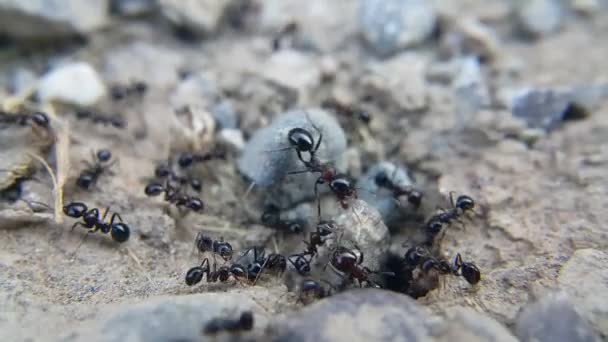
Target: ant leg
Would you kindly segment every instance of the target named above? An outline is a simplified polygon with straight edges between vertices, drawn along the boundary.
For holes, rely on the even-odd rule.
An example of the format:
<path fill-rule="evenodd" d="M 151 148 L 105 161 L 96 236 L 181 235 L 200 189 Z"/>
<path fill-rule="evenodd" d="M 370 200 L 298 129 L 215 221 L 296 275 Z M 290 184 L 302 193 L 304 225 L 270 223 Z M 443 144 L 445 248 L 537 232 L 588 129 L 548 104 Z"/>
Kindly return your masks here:
<path fill-rule="evenodd" d="M 122 218 L 121 218 L 120 214 L 117 213 L 113 213 L 112 217 L 111 215 L 110 226 L 112 226 L 113 225 L 116 218 L 118 218 L 119 222 L 123 222 Z M 105 214 L 104 217 L 105 219 Z"/>
<path fill-rule="evenodd" d="M 73 231 L 75 227 L 80 226 L 85 227 L 85 229 L 88 229 L 88 227 L 87 227 L 81 222 L 77 222 L 73 224 L 70 231 Z"/>
<path fill-rule="evenodd" d="M 106 207 L 106 208 L 103 215 L 102 216 L 101 220 L 99 221 L 101 222 L 105 221 L 106 218 L 109 211 L 110 207 Z"/>
<path fill-rule="evenodd" d="M 86 239 L 93 231 L 88 231 L 81 240 L 80 242 L 72 254 L 72 257 L 74 257 L 79 249 Z"/>
<path fill-rule="evenodd" d="M 306 173 L 311 171 L 307 169 L 307 170 L 292 171 L 287 173 L 287 175 L 292 175 Z"/>

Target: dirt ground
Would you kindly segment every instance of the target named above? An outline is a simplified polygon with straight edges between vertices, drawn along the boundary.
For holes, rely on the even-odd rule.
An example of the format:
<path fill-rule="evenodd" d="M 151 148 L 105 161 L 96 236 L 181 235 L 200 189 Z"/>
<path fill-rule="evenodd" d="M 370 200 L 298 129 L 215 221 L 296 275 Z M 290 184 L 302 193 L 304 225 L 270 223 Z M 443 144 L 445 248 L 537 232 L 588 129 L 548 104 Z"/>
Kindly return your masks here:
<path fill-rule="evenodd" d="M 268 61 L 270 35 L 265 33 L 247 36 L 228 30 L 205 42 L 185 43 L 178 40 L 166 29 L 142 20 L 117 20 L 117 26 L 91 35 L 85 45 L 64 48 L 7 53 L 0 68 L 5 82 L 16 68 L 27 68 L 39 73 L 50 58 L 85 61 L 94 66 L 108 84 L 142 78 L 150 85 L 144 97 L 116 103 L 107 99 L 95 107 L 102 111 L 123 113 L 129 124 L 124 130 L 77 120 L 70 107 L 54 105 L 58 118 L 70 124 L 69 175 L 64 192 L 64 202 L 79 201 L 101 208 L 111 206 L 132 228 L 130 241 L 119 245 L 103 234 L 92 234 L 78 247 L 86 233 L 81 229 L 70 230 L 73 218 L 56 225 L 48 212 L 33 214 L 24 203 L 2 204 L 0 215 L 0 332 L 1 340 L 55 340 L 87 322 L 95 321 L 99 312 L 123 304 L 136 303 L 162 296 L 179 296 L 202 292 L 241 293 L 253 299 L 270 314 L 291 312 L 300 306 L 279 279 L 268 277 L 253 285 L 234 283 L 187 287 L 183 281 L 186 270 L 199 262 L 193 248 L 194 236 L 201 230 L 227 239 L 237 251 L 252 245 L 287 248 L 286 238 L 257 222 L 263 190 L 256 188 L 248 199 L 242 200 L 249 184 L 239 175 L 235 161 L 240 151 L 232 149 L 225 160 L 214 160 L 194 170 L 205 183 L 200 196 L 206 203 L 204 214 L 170 215 L 161 200 L 144 196 L 145 181 L 153 175 L 155 164 L 189 143 L 181 141 L 185 135 L 177 123 L 174 104 L 201 96 L 176 96 L 180 70 L 207 75 L 217 87 L 241 94 L 233 97 L 240 121 L 239 128 L 246 138 L 285 109 L 280 105 L 290 91 L 300 94 L 295 107 L 315 107 L 333 91 L 347 89 L 348 96 L 358 97 L 365 87 L 354 85 L 370 60 L 356 36 L 331 57 L 342 63 L 332 86 L 318 81 L 308 88 L 304 74 L 321 69 L 323 55 L 309 58 L 312 66 L 298 65 L 293 75 L 271 76 L 273 64 L 291 70 L 279 61 Z M 424 81 L 429 103 L 425 109 L 407 112 L 371 100 L 373 122 L 368 128 L 347 118 L 339 118 L 349 138 L 349 153 L 355 155 L 351 172 L 357 175 L 380 159 L 403 162 L 427 193 L 466 193 L 476 199 L 479 213 L 463 228 L 456 226 L 448 231 L 441 247 L 447 257 L 460 252 L 482 269 L 483 281 L 473 288 L 459 277 L 447 277 L 438 288 L 417 301 L 437 314 L 453 306 L 471 307 L 512 328 L 521 307 L 560 287 L 560 271 L 577 249 L 608 250 L 608 171 L 608 103 L 602 100 L 585 120 L 567 122 L 550 133 L 540 134 L 533 144 L 509 134 L 513 120 L 507 109 L 486 108 L 475 111 L 463 125 L 456 111 L 458 101 L 449 85 Z M 590 85 L 608 81 L 607 13 L 598 13 L 591 17 L 572 18 L 559 33 L 533 41 L 514 38 L 497 23 L 501 37 L 500 60 L 483 65 L 484 77 L 495 98 L 508 88 Z M 84 159 L 98 148 L 109 148 L 118 160 L 114 176 L 103 175 L 94 190 L 86 191 L 73 186 Z M 25 182 L 25 198 L 52 203 L 51 180 L 40 166 L 35 180 Z M 480 15 L 489 10 L 479 0 L 470 15 Z M 262 77 L 294 79 L 270 86 Z M 412 52 L 424 56 L 436 48 L 426 46 Z M 515 73 L 508 72 L 512 59 L 519 63 Z M 129 58 L 141 58 L 138 67 L 129 66 Z M 1 152 L 5 161 L 15 144 Z M 213 136 L 210 144 L 202 139 L 205 149 L 219 139 Z M 363 129 L 374 142 L 358 133 Z M 523 128 L 513 128 L 523 135 Z"/>

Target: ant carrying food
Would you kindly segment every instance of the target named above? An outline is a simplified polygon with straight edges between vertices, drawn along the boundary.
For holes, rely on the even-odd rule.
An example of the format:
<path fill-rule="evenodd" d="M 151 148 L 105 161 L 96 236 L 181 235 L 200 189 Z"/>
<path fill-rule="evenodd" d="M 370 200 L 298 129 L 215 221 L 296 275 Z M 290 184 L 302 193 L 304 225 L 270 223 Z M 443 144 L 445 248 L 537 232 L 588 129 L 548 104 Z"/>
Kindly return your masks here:
<path fill-rule="evenodd" d="M 91 186 L 95 185 L 99 177 L 102 173 L 106 172 L 111 175 L 115 175 L 109 168 L 116 163 L 116 159 L 110 163 L 108 163 L 112 157 L 111 151 L 106 149 L 102 149 L 93 154 L 93 164 L 83 160 L 82 162 L 86 164 L 87 168 L 81 172 L 79 176 L 76 181 L 76 184 L 80 187 L 84 189 L 90 189 Z"/>
<path fill-rule="evenodd" d="M 231 260 L 233 253 L 233 249 L 230 243 L 226 242 L 221 237 L 219 240 L 215 240 L 212 238 L 203 234 L 203 232 L 199 232 L 195 239 L 195 245 L 200 253 L 210 252 L 218 255 L 225 261 Z"/>
<path fill-rule="evenodd" d="M 165 186 L 159 183 L 155 182 L 150 183 L 146 186 L 145 191 L 146 195 L 151 197 L 155 196 L 159 196 L 160 194 L 165 193 L 164 200 L 175 205 L 177 208 L 184 207 L 191 210 L 195 212 L 201 212 L 204 208 L 204 202 L 200 198 L 193 196 L 186 195 L 181 193 L 180 189 L 173 186 L 167 181 Z"/>
<path fill-rule="evenodd" d="M 23 114 L 11 113 L 3 111 L 0 111 L 0 123 L 11 124 L 16 124 L 24 126 L 32 123 L 45 128 L 49 128 L 50 124 L 50 121 L 46 113 L 40 112 L 36 112 L 29 114 Z"/>
<path fill-rule="evenodd" d="M 287 232 L 295 234 L 299 234 L 303 232 L 306 222 L 301 219 L 287 220 L 281 219 L 280 214 L 280 209 L 273 205 L 268 205 L 266 209 L 262 214 L 260 219 L 262 224 L 268 227 L 273 228 L 280 231 Z"/>
<path fill-rule="evenodd" d="M 254 317 L 252 311 L 245 311 L 241 313 L 238 319 L 218 318 L 213 319 L 207 322 L 203 329 L 203 333 L 209 335 L 217 334 L 221 332 L 226 332 L 233 333 L 252 330 L 254 325 Z"/>
<path fill-rule="evenodd" d="M 128 225 L 124 223 L 121 217 L 118 213 L 113 213 L 109 222 L 104 221 L 109 213 L 109 207 L 105 209 L 104 213 L 100 220 L 99 215 L 99 209 L 95 208 L 89 209 L 83 202 L 71 202 L 63 207 L 64 214 L 73 218 L 82 218 L 83 222 L 77 222 L 72 226 L 72 230 L 77 226 L 81 226 L 89 230 L 90 234 L 98 231 L 98 230 L 105 234 L 109 234 L 114 241 L 121 243 L 127 241 L 130 235 L 130 229 Z M 114 222 L 117 220 L 121 222 Z"/>

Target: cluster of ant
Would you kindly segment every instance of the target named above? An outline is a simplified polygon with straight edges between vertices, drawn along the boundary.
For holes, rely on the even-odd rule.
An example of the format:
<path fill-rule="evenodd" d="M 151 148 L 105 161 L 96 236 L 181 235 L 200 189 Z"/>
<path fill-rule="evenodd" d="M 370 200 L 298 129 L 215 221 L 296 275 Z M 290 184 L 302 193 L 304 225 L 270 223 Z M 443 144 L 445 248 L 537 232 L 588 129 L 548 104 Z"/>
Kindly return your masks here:
<path fill-rule="evenodd" d="M 199 179 L 186 176 L 183 174 L 187 169 L 197 164 L 224 157 L 222 153 L 215 152 L 205 153 L 196 153 L 184 152 L 179 154 L 174 162 L 170 158 L 167 162 L 156 165 L 154 178 L 146 186 L 144 191 L 147 196 L 152 197 L 158 196 L 164 193 L 164 200 L 169 203 L 180 209 L 186 209 L 195 212 L 201 212 L 204 208 L 204 202 L 198 197 L 187 193 L 187 188 L 188 184 L 194 191 L 199 192 L 202 190 L 202 184 Z"/>

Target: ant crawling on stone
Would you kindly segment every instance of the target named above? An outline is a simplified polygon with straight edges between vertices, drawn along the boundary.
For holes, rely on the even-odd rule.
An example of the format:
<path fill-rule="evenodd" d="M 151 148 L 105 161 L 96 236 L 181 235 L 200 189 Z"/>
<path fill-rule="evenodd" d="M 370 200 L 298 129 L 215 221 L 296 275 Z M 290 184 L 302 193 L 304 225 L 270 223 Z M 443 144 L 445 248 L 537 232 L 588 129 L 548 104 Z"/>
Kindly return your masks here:
<path fill-rule="evenodd" d="M 303 232 L 306 222 L 300 219 L 288 220 L 281 219 L 280 214 L 280 210 L 277 206 L 273 205 L 268 205 L 265 210 L 262 214 L 260 219 L 262 224 L 268 227 L 276 229 L 280 231 L 287 232 L 295 234 L 299 234 Z"/>
<path fill-rule="evenodd" d="M 233 333 L 252 330 L 254 325 L 254 317 L 252 311 L 245 311 L 241 313 L 238 319 L 218 318 L 213 319 L 208 322 L 203 329 L 203 333 L 207 335 L 212 335 L 217 334 L 221 332 L 226 332 Z"/>
<path fill-rule="evenodd" d="M 455 192 L 450 192 L 450 200 L 452 208 L 446 210 L 444 209 L 439 213 L 432 216 L 425 225 L 425 228 L 428 236 L 429 242 L 431 241 L 440 233 L 444 226 L 450 225 L 453 221 L 457 221 L 464 225 L 461 219 L 461 217 L 465 216 L 467 212 L 474 212 L 475 203 L 472 197 L 465 195 L 458 196 L 455 202 L 452 194 Z"/>
<path fill-rule="evenodd" d="M 81 226 L 89 230 L 90 234 L 98 231 L 98 230 L 105 234 L 109 234 L 114 241 L 121 243 L 127 241 L 130 235 L 130 229 L 128 225 L 124 223 L 121 217 L 118 213 L 113 213 L 109 222 L 104 221 L 109 213 L 109 207 L 105 209 L 104 213 L 100 220 L 99 213 L 99 209 L 95 208 L 88 209 L 88 207 L 83 202 L 71 202 L 63 207 L 64 214 L 73 218 L 82 218 L 82 222 L 77 222 L 72 226 L 72 230 L 77 226 Z M 114 222 L 117 220 L 121 222 Z"/>
<path fill-rule="evenodd" d="M 224 261 L 232 260 L 233 249 L 230 243 L 226 242 L 221 237 L 219 240 L 215 240 L 212 238 L 203 234 L 203 232 L 199 232 L 195 239 L 195 245 L 199 252 L 203 253 L 208 252 L 219 255 Z"/>
<path fill-rule="evenodd" d="M 195 212 L 201 212 L 204 208 L 204 203 L 200 198 L 183 194 L 181 193 L 180 189 L 173 186 L 167 181 L 165 185 L 155 182 L 148 184 L 145 189 L 145 194 L 150 197 L 157 196 L 163 193 L 165 194 L 164 199 L 168 202 L 174 204 L 177 208 L 184 207 L 191 210 Z"/>
<path fill-rule="evenodd" d="M 382 274 L 392 276 L 395 274 L 391 272 L 381 272 L 373 271 L 366 267 L 361 265 L 363 261 L 363 254 L 358 248 L 348 249 L 340 245 L 333 253 L 330 261 L 330 265 L 339 272 L 345 275 L 348 280 L 356 279 L 362 287 L 365 284 L 371 287 L 380 287 L 368 278 L 370 274 Z"/>
<path fill-rule="evenodd" d="M 50 124 L 50 120 L 46 114 L 41 112 L 35 112 L 31 114 L 19 114 L 0 111 L 0 123 L 12 124 L 16 124 L 24 126 L 32 123 L 45 128 L 49 128 Z"/>
<path fill-rule="evenodd" d="M 93 154 L 93 164 L 83 160 L 82 162 L 86 164 L 87 168 L 81 172 L 76 182 L 78 186 L 84 189 L 90 189 L 94 185 L 95 185 L 99 177 L 102 173 L 106 172 L 110 175 L 115 175 L 109 168 L 116 163 L 116 159 L 110 163 L 108 163 L 112 157 L 111 151 L 106 149 L 102 149 Z"/>

